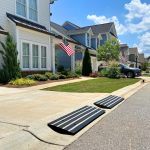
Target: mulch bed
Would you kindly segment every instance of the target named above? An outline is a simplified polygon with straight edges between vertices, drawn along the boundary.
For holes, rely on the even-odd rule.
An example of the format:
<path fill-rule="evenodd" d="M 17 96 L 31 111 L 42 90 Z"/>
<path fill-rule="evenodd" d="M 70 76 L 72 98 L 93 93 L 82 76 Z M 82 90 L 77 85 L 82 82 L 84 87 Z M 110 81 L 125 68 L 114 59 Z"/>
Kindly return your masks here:
<path fill-rule="evenodd" d="M 63 79 L 55 80 L 41 81 L 37 81 L 37 83 L 33 85 L 29 86 L 17 86 L 9 84 L 0 84 L 0 87 L 15 88 L 23 88 L 35 86 L 40 85 L 51 83 L 58 82 L 68 81 L 73 80 L 78 78 L 71 78 L 69 79 Z"/>

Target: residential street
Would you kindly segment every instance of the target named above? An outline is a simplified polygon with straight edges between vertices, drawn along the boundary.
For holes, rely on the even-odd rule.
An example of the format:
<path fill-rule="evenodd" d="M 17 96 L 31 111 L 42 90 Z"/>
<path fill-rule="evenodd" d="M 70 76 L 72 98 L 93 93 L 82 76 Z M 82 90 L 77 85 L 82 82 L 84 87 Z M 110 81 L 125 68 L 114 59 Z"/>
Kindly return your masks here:
<path fill-rule="evenodd" d="M 134 95 L 130 97 L 127 101 L 118 108 L 114 110 L 114 111 L 104 118 L 90 130 L 88 131 L 76 141 L 65 149 L 66 150 L 149 150 L 150 148 L 150 84 L 143 88 Z"/>

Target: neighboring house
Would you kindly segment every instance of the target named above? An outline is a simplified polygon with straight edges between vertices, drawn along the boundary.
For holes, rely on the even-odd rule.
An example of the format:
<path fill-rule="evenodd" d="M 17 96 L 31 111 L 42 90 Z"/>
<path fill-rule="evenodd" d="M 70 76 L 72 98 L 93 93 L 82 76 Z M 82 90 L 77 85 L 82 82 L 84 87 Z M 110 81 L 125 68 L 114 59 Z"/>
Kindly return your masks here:
<path fill-rule="evenodd" d="M 83 27 L 80 27 L 68 21 L 61 26 L 53 22 L 51 22 L 51 30 L 53 33 L 62 35 L 64 38 L 76 41 L 77 42 L 81 45 L 80 48 L 80 49 L 76 50 L 75 59 L 77 62 L 78 60 L 82 61 L 83 55 L 83 51 L 81 51 L 85 48 L 88 48 L 90 52 L 91 56 L 93 72 L 98 70 L 99 63 L 96 56 L 97 54 L 97 48 L 102 45 L 108 40 L 112 38 L 117 38 L 117 35 L 114 23 L 109 23 L 96 25 Z M 67 66 L 69 59 L 70 58 L 65 57 L 60 50 L 57 51 L 58 55 L 57 55 L 59 59 L 57 59 L 59 64 L 63 64 L 65 67 L 69 67 Z"/>
<path fill-rule="evenodd" d="M 110 22 L 112 23 L 100 24 L 91 26 L 81 27 L 78 26 L 74 24 L 67 21 L 67 22 L 64 23 L 63 26 L 68 32 L 67 33 L 70 37 L 74 39 L 83 45 L 95 50 L 100 46 L 102 45 L 108 40 L 112 38 L 117 38 L 117 35 L 114 23 Z"/>
<path fill-rule="evenodd" d="M 124 64 L 128 64 L 129 48 L 127 44 L 120 44 L 120 63 Z"/>
<path fill-rule="evenodd" d="M 142 54 L 139 54 L 139 58 L 138 59 L 141 64 L 145 63 L 145 58 L 144 53 L 140 53 Z"/>
<path fill-rule="evenodd" d="M 20 63 L 20 67 L 23 72 L 30 72 L 47 71 L 51 71 L 55 72 L 56 68 L 55 63 L 55 50 L 63 40 L 64 37 L 61 35 L 57 35 L 53 33 L 50 32 L 50 13 L 49 6 L 50 0 L 46 0 L 42 1 L 38 0 L 6 0 L 2 2 L 1 1 L 0 8 L 1 12 L 0 13 L 0 40 L 4 42 L 4 36 L 3 38 L 2 34 L 6 34 L 8 32 L 12 35 L 14 39 L 17 44 L 18 55 L 18 59 Z M 78 45 L 78 43 L 72 40 L 68 39 L 67 40 L 67 41 L 70 46 L 72 50 L 74 50 L 76 45 Z M 70 65 L 72 70 L 75 70 L 75 65 L 74 56 L 73 54 L 70 58 L 71 60 Z M 2 59 L 0 59 L 0 64 L 2 63 Z"/>
<path fill-rule="evenodd" d="M 129 48 L 129 50 L 128 63 L 130 67 L 139 67 L 140 68 L 143 62 L 144 63 L 145 62 L 145 58 L 143 53 L 141 54 L 139 54 L 138 49 L 139 48 L 135 47 L 133 48 Z"/>

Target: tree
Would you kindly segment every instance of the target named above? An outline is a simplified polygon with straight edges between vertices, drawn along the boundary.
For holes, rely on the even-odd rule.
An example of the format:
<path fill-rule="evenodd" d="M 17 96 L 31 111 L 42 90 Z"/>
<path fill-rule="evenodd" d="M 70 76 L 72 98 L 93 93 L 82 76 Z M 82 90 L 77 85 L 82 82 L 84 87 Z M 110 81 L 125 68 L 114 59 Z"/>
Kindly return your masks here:
<path fill-rule="evenodd" d="M 92 72 L 91 59 L 88 48 L 85 50 L 85 52 L 83 61 L 82 70 L 82 75 L 84 76 L 88 76 L 91 74 L 89 73 L 93 73 Z"/>
<path fill-rule="evenodd" d="M 1 42 L 0 43 L 3 49 L 4 50 L 0 50 L 0 54 L 2 55 L 3 60 L 2 69 L 0 71 L 0 82 L 2 83 L 6 83 L 13 79 L 15 79 L 21 76 L 21 73 L 19 65 L 17 58 L 18 54 L 16 47 L 16 44 L 15 44 L 11 35 L 8 35 L 6 39 L 6 42 L 5 43 Z"/>
<path fill-rule="evenodd" d="M 120 50 L 120 46 L 118 40 L 114 39 L 106 41 L 104 45 L 100 46 L 97 50 L 98 54 L 98 56 L 97 56 L 99 61 L 106 61 L 106 62 L 114 60 L 118 61 L 119 60 Z"/>

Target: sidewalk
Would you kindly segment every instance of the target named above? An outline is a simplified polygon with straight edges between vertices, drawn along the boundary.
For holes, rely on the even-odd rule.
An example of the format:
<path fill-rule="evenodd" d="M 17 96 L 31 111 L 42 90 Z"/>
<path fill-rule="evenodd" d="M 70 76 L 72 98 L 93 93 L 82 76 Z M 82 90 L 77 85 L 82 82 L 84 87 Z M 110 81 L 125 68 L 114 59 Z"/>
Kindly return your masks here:
<path fill-rule="evenodd" d="M 61 81 L 50 83 L 40 85 L 24 88 L 13 88 L 1 87 L 0 85 L 0 96 L 2 95 L 15 94 L 23 92 L 31 91 L 36 90 L 38 90 L 54 86 L 66 84 L 71 83 L 79 82 L 89 80 L 94 78 L 84 77 L 80 77 L 82 78 L 72 80 L 64 81 L 61 82 Z"/>

